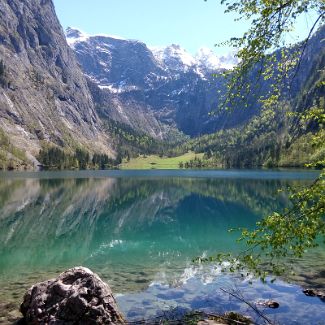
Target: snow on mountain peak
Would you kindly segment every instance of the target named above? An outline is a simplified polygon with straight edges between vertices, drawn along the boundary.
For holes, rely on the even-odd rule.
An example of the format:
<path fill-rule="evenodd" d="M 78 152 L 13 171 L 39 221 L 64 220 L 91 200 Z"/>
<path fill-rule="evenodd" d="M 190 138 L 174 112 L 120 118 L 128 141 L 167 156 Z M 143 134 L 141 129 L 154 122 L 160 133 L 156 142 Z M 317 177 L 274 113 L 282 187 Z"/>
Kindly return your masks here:
<path fill-rule="evenodd" d="M 70 38 L 80 38 L 84 33 L 77 29 L 72 27 L 68 27 L 66 30 L 66 36 Z"/>
<path fill-rule="evenodd" d="M 164 52 L 164 56 L 167 58 L 171 58 L 179 60 L 181 63 L 187 66 L 191 66 L 195 65 L 196 62 L 193 56 L 189 54 L 187 51 L 179 46 L 180 45 L 173 44 L 165 48 Z"/>
<path fill-rule="evenodd" d="M 219 69 L 221 64 L 220 60 L 214 53 L 211 49 L 207 48 L 201 48 L 195 56 L 196 59 L 199 66 L 204 67 L 208 69 L 214 70 L 215 69 Z"/>
<path fill-rule="evenodd" d="M 75 28 L 69 27 L 66 30 L 66 36 L 69 46 L 73 48 L 76 43 L 83 42 L 87 42 L 90 38 L 99 37 L 104 37 L 116 39 L 121 40 L 125 40 L 125 39 L 119 36 L 106 34 L 102 34 L 90 35 L 83 32 Z"/>
<path fill-rule="evenodd" d="M 166 66 L 170 69 L 175 70 L 180 70 L 187 71 L 191 67 L 195 66 L 196 62 L 195 58 L 184 49 L 178 45 L 174 44 L 166 47 L 149 47 L 157 61 L 161 64 Z"/>
<path fill-rule="evenodd" d="M 170 69 L 187 71 L 191 68 L 195 71 L 200 74 L 204 71 L 213 71 L 221 69 L 232 69 L 238 62 L 233 52 L 223 56 L 217 56 L 211 49 L 204 47 L 200 48 L 196 55 L 194 57 L 184 49 L 177 45 L 173 44 L 166 47 L 149 47 L 158 62 L 163 65 Z"/>
<path fill-rule="evenodd" d="M 172 44 L 166 47 L 149 47 L 157 63 L 164 69 L 168 69 L 183 72 L 187 72 L 191 70 L 202 76 L 203 76 L 207 73 L 221 69 L 231 69 L 239 62 L 235 56 L 234 53 L 229 53 L 224 56 L 218 56 L 210 49 L 206 47 L 202 47 L 195 56 L 193 56 L 180 46 L 175 44 Z M 103 52 L 108 51 L 107 46 L 108 42 L 112 47 L 111 40 L 106 41 L 105 38 L 130 42 L 130 44 L 139 43 L 146 45 L 141 42 L 133 40 L 127 40 L 115 35 L 108 35 L 104 34 L 92 35 L 87 34 L 75 28 L 67 27 L 66 34 L 67 41 L 70 47 L 75 48 L 77 43 L 88 42 L 92 39 L 96 38 L 97 49 Z"/>
<path fill-rule="evenodd" d="M 232 69 L 238 62 L 237 58 L 235 57 L 234 53 L 231 52 L 224 56 L 217 56 L 211 49 L 203 47 L 203 48 L 199 49 L 199 50 L 195 57 L 199 66 L 205 68 L 209 70 L 226 69 Z"/>
<path fill-rule="evenodd" d="M 69 46 L 73 48 L 76 42 L 85 42 L 88 40 L 89 36 L 89 35 L 75 28 L 69 27 L 66 30 L 66 38 Z"/>

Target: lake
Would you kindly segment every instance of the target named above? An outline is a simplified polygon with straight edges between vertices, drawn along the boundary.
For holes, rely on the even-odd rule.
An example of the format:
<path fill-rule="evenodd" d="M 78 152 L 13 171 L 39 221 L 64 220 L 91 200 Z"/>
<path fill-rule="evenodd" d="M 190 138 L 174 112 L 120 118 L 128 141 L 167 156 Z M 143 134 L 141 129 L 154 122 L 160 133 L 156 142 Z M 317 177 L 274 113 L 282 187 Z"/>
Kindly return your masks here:
<path fill-rule="evenodd" d="M 240 233 L 229 233 L 227 229 L 241 227 L 252 228 L 259 219 L 273 211 L 280 210 L 289 205 L 287 195 L 277 190 L 291 186 L 301 186 L 309 183 L 319 175 L 312 171 L 227 170 L 205 171 L 152 170 L 148 171 L 91 171 L 69 172 L 24 172 L 0 173 L 0 323 L 10 323 L 19 316 L 18 306 L 26 289 L 32 284 L 50 278 L 71 267 L 82 265 L 90 268 L 108 282 L 116 296 L 120 308 L 129 320 L 155 317 L 165 313 L 199 310 L 218 313 L 232 310 L 256 316 L 246 305 L 224 293 L 220 288 L 230 290 L 236 288 L 250 303 L 262 299 L 274 299 L 280 303 L 280 309 L 263 311 L 267 316 L 283 324 L 325 324 L 325 302 L 317 298 L 307 297 L 302 293 L 302 287 L 325 287 L 325 253 L 324 245 L 308 253 L 303 260 L 295 262 L 296 274 L 289 279 L 279 279 L 273 284 L 253 280 L 223 273 L 214 265 L 192 263 L 192 259 L 198 256 L 210 256 L 219 252 L 238 252 L 243 248 L 235 241 Z"/>

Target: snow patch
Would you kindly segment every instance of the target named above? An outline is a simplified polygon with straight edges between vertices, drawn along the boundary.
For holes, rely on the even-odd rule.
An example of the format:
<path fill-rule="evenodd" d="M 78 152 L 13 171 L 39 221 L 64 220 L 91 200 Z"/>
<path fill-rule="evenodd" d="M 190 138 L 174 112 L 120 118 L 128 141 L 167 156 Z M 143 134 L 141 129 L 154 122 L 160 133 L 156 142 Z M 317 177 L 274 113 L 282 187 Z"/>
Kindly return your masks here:
<path fill-rule="evenodd" d="M 113 34 L 107 34 L 102 33 L 98 34 L 90 35 L 90 37 L 96 37 L 111 38 L 119 40 L 127 40 L 127 39 L 117 35 Z"/>
<path fill-rule="evenodd" d="M 161 47 L 153 46 L 149 47 L 153 55 L 156 60 L 163 68 L 183 71 L 187 71 L 191 69 L 196 73 L 203 79 L 206 71 L 213 71 L 221 69 L 232 69 L 238 63 L 238 59 L 235 57 L 235 53 L 231 52 L 226 55 L 222 56 L 217 56 L 210 48 L 204 47 L 200 48 L 196 55 L 194 57 L 184 49 L 177 45 L 173 44 L 166 47 Z"/>
<path fill-rule="evenodd" d="M 75 44 L 78 43 L 83 42 L 87 42 L 89 38 L 89 35 L 79 30 L 74 28 L 68 27 L 66 31 L 66 36 L 67 42 L 70 47 L 74 48 Z"/>
<path fill-rule="evenodd" d="M 162 47 L 152 47 L 148 48 L 152 51 L 152 53 L 155 58 L 161 65 L 165 66 L 170 69 L 181 70 L 188 70 L 188 68 L 195 66 L 196 62 L 195 58 L 184 49 L 177 45 L 173 44 L 164 48 Z"/>
<path fill-rule="evenodd" d="M 217 56 L 211 49 L 204 47 L 200 49 L 199 50 L 195 57 L 198 65 L 207 69 L 207 70 L 228 69 L 226 70 L 232 69 L 238 62 L 234 52 L 231 52 L 226 55 L 222 56 Z"/>
<path fill-rule="evenodd" d="M 116 94 L 120 94 L 126 92 L 139 90 L 139 87 L 132 85 L 125 85 L 122 81 L 117 88 L 114 84 L 100 84 L 97 86 L 101 89 L 110 91 L 112 93 Z"/>
<path fill-rule="evenodd" d="M 115 35 L 103 34 L 99 34 L 91 35 L 81 31 L 80 30 L 76 28 L 68 27 L 66 30 L 66 38 L 69 46 L 73 48 L 74 48 L 75 44 L 77 43 L 86 42 L 90 40 L 88 39 L 99 37 L 110 38 L 118 40 L 126 40 L 125 38 Z"/>

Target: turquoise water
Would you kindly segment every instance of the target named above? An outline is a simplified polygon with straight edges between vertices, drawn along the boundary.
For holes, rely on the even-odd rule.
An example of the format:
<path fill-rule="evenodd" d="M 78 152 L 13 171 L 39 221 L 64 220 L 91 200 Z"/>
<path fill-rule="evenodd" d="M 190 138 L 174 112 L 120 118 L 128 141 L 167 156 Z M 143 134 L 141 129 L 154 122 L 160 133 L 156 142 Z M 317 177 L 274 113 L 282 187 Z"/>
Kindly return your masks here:
<path fill-rule="evenodd" d="M 227 232 L 229 228 L 254 226 L 255 222 L 272 211 L 279 210 L 288 205 L 288 200 L 284 193 L 279 193 L 278 189 L 294 185 L 299 186 L 310 183 L 318 174 L 310 171 L 103 171 L 22 173 L 0 173 L 0 322 L 6 323 L 18 317 L 17 307 L 25 290 L 33 283 L 52 277 L 70 267 L 81 265 L 89 267 L 109 283 L 116 295 L 120 308 L 130 320 L 153 317 L 174 308 L 178 310 L 197 309 L 216 312 L 235 310 L 248 313 L 247 307 L 222 292 L 220 288 L 237 288 L 251 301 L 268 298 L 279 300 L 281 307 L 270 316 L 289 324 L 315 324 L 325 319 L 325 304 L 317 298 L 306 298 L 301 291 L 301 286 L 325 286 L 324 270 L 325 258 L 323 247 L 311 253 L 302 261 L 297 263 L 297 274 L 292 283 L 279 279 L 274 285 L 264 285 L 257 281 L 249 285 L 248 280 L 221 274 L 218 268 L 212 265 L 199 266 L 191 262 L 195 256 L 206 256 L 225 251 L 238 251 L 242 248 L 235 242 L 239 234 Z"/>

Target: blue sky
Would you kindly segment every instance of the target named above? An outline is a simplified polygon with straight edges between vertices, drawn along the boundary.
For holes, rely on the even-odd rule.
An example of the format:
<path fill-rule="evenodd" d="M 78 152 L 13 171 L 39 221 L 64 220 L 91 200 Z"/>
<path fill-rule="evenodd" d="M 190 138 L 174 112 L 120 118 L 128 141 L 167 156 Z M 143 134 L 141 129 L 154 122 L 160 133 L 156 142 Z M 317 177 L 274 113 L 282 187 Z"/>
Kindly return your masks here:
<path fill-rule="evenodd" d="M 54 0 L 57 13 L 63 27 L 75 27 L 89 34 L 110 34 L 132 39 L 138 39 L 151 46 L 165 46 L 173 43 L 180 45 L 193 54 L 201 47 L 208 47 L 212 49 L 218 54 L 224 54 L 229 52 L 229 48 L 217 48 L 213 46 L 217 43 L 224 41 L 233 36 L 238 36 L 248 28 L 248 24 L 244 22 L 234 22 L 235 15 L 229 14 L 224 14 L 224 6 L 220 6 L 220 0 L 210 0 L 206 2 L 202 0 L 90 0 Z M 299 21 L 297 35 L 305 35 L 308 27 L 311 26 L 311 19 L 305 17 Z"/>

